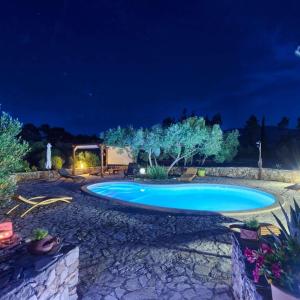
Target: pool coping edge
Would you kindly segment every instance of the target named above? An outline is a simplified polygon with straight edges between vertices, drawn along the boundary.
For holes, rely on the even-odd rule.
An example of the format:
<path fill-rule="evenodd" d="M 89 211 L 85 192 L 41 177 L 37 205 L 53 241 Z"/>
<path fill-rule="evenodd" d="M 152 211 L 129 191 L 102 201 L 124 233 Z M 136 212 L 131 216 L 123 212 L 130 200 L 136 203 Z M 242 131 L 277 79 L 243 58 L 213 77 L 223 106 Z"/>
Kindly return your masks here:
<path fill-rule="evenodd" d="M 286 202 L 282 196 L 269 191 L 266 189 L 256 188 L 250 187 L 246 185 L 222 184 L 217 184 L 218 185 L 225 185 L 238 186 L 250 189 L 256 190 L 267 193 L 271 195 L 275 198 L 275 202 L 273 204 L 263 208 L 249 210 L 235 211 L 220 211 L 216 212 L 203 210 L 201 211 L 192 210 L 175 208 L 169 208 L 158 206 L 154 206 L 137 203 L 133 203 L 128 201 L 122 200 L 115 198 L 97 194 L 97 193 L 90 191 L 87 187 L 94 184 L 103 183 L 113 182 L 132 183 L 141 183 L 139 182 L 125 180 L 123 181 L 117 180 L 119 181 L 110 180 L 112 181 L 102 181 L 94 183 L 87 184 L 81 187 L 82 191 L 94 197 L 106 200 L 109 204 L 116 205 L 120 205 L 124 207 L 136 209 L 140 209 L 155 212 L 174 214 L 202 216 L 213 216 L 220 215 L 233 217 L 234 216 L 245 216 L 249 215 L 269 213 L 280 209 L 280 203 L 284 208 Z M 194 184 L 202 184 L 198 182 L 190 183 L 180 183 L 190 185 Z M 143 182 L 143 184 L 148 185 L 155 185 L 155 183 L 147 183 Z M 216 185 L 214 184 L 202 183 L 208 185 Z M 174 183 L 169 183 L 165 185 L 171 185 Z M 157 183 L 158 186 L 161 183 Z"/>

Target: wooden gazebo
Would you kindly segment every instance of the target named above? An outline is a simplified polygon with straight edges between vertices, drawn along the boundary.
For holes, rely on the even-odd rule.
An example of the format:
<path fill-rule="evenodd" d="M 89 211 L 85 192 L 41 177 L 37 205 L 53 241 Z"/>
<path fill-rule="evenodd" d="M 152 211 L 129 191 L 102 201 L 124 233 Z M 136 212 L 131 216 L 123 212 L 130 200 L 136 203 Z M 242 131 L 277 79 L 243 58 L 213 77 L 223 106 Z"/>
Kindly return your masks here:
<path fill-rule="evenodd" d="M 85 145 L 81 144 L 82 145 L 73 145 L 73 157 L 72 172 L 74 176 L 75 174 L 76 154 L 76 151 L 79 150 L 84 150 L 99 149 L 100 151 L 100 160 L 101 176 L 103 176 L 103 160 L 105 145 L 101 144 L 89 144 Z"/>

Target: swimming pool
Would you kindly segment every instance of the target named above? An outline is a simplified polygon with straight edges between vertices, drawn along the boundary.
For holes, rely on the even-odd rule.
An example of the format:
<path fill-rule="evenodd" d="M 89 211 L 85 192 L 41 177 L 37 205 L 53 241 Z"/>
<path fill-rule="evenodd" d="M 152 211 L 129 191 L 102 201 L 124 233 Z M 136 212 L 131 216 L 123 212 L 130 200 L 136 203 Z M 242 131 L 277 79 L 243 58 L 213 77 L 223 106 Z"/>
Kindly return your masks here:
<path fill-rule="evenodd" d="M 156 184 L 148 184 L 132 182 L 104 182 L 90 185 L 83 188 L 86 192 L 98 197 L 108 199 L 116 203 L 126 205 L 154 210 L 174 212 L 211 212 L 215 213 L 219 212 L 230 213 L 238 212 L 240 213 L 267 210 L 276 208 L 277 201 L 274 195 L 268 193 L 263 191 L 246 187 L 229 185 L 215 184 Z"/>

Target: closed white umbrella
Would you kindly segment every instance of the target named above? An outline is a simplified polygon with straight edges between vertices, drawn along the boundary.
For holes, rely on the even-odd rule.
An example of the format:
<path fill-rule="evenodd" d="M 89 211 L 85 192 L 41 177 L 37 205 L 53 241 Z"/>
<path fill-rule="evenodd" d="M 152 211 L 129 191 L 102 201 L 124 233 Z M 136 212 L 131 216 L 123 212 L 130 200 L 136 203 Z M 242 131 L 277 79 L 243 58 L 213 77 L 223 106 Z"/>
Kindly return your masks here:
<path fill-rule="evenodd" d="M 52 166 L 51 159 L 51 148 L 52 146 L 49 142 L 47 145 L 46 160 L 46 166 L 45 164 L 46 169 L 50 170 Z"/>

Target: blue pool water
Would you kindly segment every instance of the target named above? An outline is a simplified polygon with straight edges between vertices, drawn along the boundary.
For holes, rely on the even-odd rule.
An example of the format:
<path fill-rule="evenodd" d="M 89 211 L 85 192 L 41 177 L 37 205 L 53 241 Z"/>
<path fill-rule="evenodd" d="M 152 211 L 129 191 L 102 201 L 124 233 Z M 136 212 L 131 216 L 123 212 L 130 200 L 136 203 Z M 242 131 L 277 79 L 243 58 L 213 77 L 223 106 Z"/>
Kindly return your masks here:
<path fill-rule="evenodd" d="M 239 211 L 260 209 L 274 204 L 276 200 L 274 196 L 265 192 L 259 190 L 237 186 L 213 184 L 176 184 L 162 185 L 146 184 L 131 182 L 106 182 L 104 183 L 99 183 L 87 186 L 87 190 L 101 196 L 112 198 L 129 203 L 133 205 L 144 205 L 153 207 L 157 207 L 188 210 L 217 212 L 220 211 Z"/>

